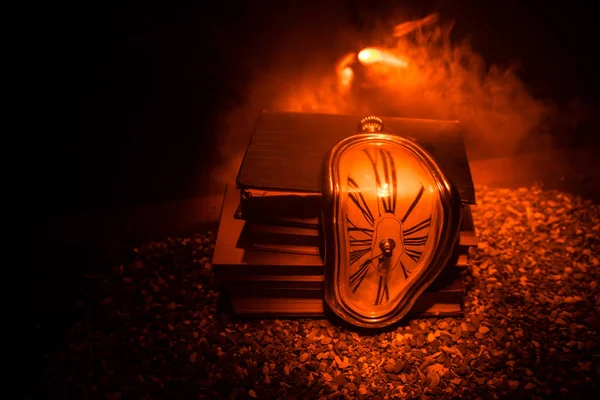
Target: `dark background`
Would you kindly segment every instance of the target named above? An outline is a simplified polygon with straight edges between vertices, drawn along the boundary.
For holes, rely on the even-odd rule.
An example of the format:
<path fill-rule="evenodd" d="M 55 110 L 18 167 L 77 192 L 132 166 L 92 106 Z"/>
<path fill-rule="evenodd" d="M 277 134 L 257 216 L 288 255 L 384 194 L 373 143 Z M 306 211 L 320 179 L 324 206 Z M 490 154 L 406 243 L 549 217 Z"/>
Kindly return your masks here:
<path fill-rule="evenodd" d="M 443 18 L 456 20 L 453 36 L 457 39 L 470 37 L 473 48 L 490 64 L 520 63 L 519 74 L 536 98 L 551 98 L 559 107 L 567 108 L 574 98 L 589 106 L 598 106 L 599 83 L 595 39 L 600 36 L 594 14 L 585 2 L 499 1 L 382 1 L 374 2 L 355 0 L 323 2 L 311 1 L 258 1 L 182 2 L 156 4 L 126 1 L 119 5 L 75 6 L 64 13 L 48 33 L 52 50 L 46 64 L 58 74 L 48 78 L 51 88 L 45 106 L 54 109 L 52 135 L 46 137 L 47 146 L 40 146 L 44 181 L 52 183 L 42 204 L 52 213 L 67 213 L 76 210 L 108 209 L 194 196 L 199 193 L 210 169 L 197 166 L 214 160 L 217 117 L 243 103 L 246 89 L 252 78 L 247 65 L 261 58 L 266 66 L 283 52 L 294 53 L 281 38 L 289 31 L 307 30 L 307 40 L 319 51 L 327 51 L 336 32 L 348 27 L 368 32 L 377 18 L 401 6 L 420 17 L 437 10 Z M 564 146 L 584 145 L 593 133 L 583 127 L 558 141 Z"/>
<path fill-rule="evenodd" d="M 180 2 L 132 2 L 87 4 L 49 10 L 33 34 L 39 50 L 32 65 L 39 83 L 31 96 L 35 103 L 30 118 L 43 122 L 44 128 L 35 136 L 25 135 L 20 148 L 26 150 L 26 170 L 32 174 L 18 189 L 24 204 L 22 236 L 28 238 L 20 254 L 29 254 L 32 267 L 22 269 L 31 306 L 26 317 L 36 339 L 27 348 L 41 361 L 41 352 L 61 347 L 64 330 L 75 317 L 70 307 L 77 290 L 77 277 L 96 262 L 85 247 L 44 240 L 46 217 L 104 210 L 126 209 L 142 204 L 193 197 L 206 192 L 213 165 L 222 162 L 215 153 L 220 117 L 243 103 L 252 77 L 246 65 L 268 65 L 285 46 L 286 31 L 307 29 L 307 37 L 323 37 L 315 51 L 327 52 L 337 28 L 369 31 L 377 15 L 384 15 L 401 5 L 420 17 L 434 11 L 456 21 L 453 35 L 457 38 L 471 37 L 472 47 L 489 63 L 506 64 L 518 61 L 522 67 L 518 73 L 536 97 L 552 99 L 558 107 L 568 108 L 575 98 L 593 112 L 570 132 L 557 133 L 556 145 L 565 148 L 583 147 L 598 144 L 595 108 L 600 106 L 597 54 L 599 30 L 588 2 L 497 1 L 453 0 L 401 2 L 385 1 L 256 1 Z"/>

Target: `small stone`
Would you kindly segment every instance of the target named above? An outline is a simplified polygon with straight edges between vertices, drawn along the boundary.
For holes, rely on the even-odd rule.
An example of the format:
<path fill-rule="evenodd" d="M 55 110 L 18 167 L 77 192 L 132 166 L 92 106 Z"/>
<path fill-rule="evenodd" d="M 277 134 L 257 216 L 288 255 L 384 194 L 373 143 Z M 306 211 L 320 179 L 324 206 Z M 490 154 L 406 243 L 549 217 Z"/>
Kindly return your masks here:
<path fill-rule="evenodd" d="M 340 374 L 333 379 L 334 383 L 340 386 L 346 385 L 347 381 L 344 374 Z"/>
<path fill-rule="evenodd" d="M 589 285 L 592 290 L 594 290 L 598 287 L 598 283 L 595 281 L 591 281 Z"/>
<path fill-rule="evenodd" d="M 561 318 L 557 318 L 555 321 L 557 324 L 562 325 L 566 325 L 567 323 L 566 321 Z"/>
<path fill-rule="evenodd" d="M 429 388 L 432 390 L 436 388 L 439 384 L 440 382 L 440 378 L 438 374 L 431 374 L 430 377 L 430 383 Z"/>
<path fill-rule="evenodd" d="M 489 332 L 489 328 L 483 325 L 479 327 L 479 333 L 484 334 L 488 333 Z"/>
<path fill-rule="evenodd" d="M 329 337 L 324 337 L 326 338 L 321 339 L 321 344 L 324 345 L 330 344 L 332 341 L 333 340 Z"/>
<path fill-rule="evenodd" d="M 302 363 L 306 362 L 308 360 L 309 356 L 309 354 L 308 353 L 304 353 L 300 356 L 299 361 Z"/>
<path fill-rule="evenodd" d="M 573 268 L 569 267 L 568 267 L 564 269 L 564 272 L 567 274 L 572 274 L 573 272 Z"/>
<path fill-rule="evenodd" d="M 384 370 L 388 373 L 390 373 L 394 372 L 395 364 L 389 362 L 384 366 Z"/>
<path fill-rule="evenodd" d="M 343 352 L 348 349 L 347 343 L 343 340 L 339 340 L 334 346 L 335 350 L 339 352 Z"/>
<path fill-rule="evenodd" d="M 362 386 L 360 386 L 359 389 L 359 394 L 364 395 L 368 394 L 367 393 L 367 391 L 366 387 Z"/>
<path fill-rule="evenodd" d="M 256 392 L 252 389 L 251 388 L 248 392 L 248 395 L 253 398 L 257 398 L 257 396 Z"/>
<path fill-rule="evenodd" d="M 430 332 L 427 337 L 427 341 L 430 343 L 436 340 L 436 339 L 435 335 L 431 332 Z"/>
<path fill-rule="evenodd" d="M 333 381 L 333 378 L 329 373 L 325 372 L 323 373 L 322 374 L 323 378 L 326 382 L 330 382 Z"/>
<path fill-rule="evenodd" d="M 401 372 L 404 368 L 405 367 L 405 363 L 401 360 L 397 360 L 394 366 L 393 372 L 397 374 Z"/>
<path fill-rule="evenodd" d="M 530 382 L 523 388 L 526 390 L 533 390 L 535 387 L 536 386 L 532 383 Z"/>
<path fill-rule="evenodd" d="M 508 381 L 510 390 L 513 391 L 517 390 L 519 386 L 519 381 L 511 380 Z"/>
<path fill-rule="evenodd" d="M 569 304 L 574 304 L 585 301 L 582 297 L 578 296 L 569 296 L 564 299 L 564 303 Z"/>

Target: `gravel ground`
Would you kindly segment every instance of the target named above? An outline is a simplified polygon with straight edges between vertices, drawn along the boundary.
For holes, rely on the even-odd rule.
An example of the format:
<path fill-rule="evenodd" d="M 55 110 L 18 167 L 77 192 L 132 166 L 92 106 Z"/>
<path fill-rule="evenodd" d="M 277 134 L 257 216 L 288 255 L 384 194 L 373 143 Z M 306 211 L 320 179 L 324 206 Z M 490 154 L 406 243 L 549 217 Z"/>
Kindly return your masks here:
<path fill-rule="evenodd" d="M 213 281 L 210 261 L 214 240 L 212 233 L 148 244 L 132 251 L 131 257 L 102 276 L 86 276 L 87 297 L 79 303 L 82 317 L 70 330 L 68 350 L 48 356 L 46 375 L 50 397 L 119 399 L 198 398 L 327 398 L 597 398 L 600 369 L 598 283 L 600 276 L 600 206 L 567 194 L 528 187 L 515 190 L 477 187 L 478 205 L 473 211 L 481 246 L 472 252 L 474 265 L 463 273 L 468 286 L 464 318 L 411 320 L 377 333 L 360 331 L 326 320 L 252 320 L 230 323 L 220 322 L 216 316 L 217 282 Z"/>

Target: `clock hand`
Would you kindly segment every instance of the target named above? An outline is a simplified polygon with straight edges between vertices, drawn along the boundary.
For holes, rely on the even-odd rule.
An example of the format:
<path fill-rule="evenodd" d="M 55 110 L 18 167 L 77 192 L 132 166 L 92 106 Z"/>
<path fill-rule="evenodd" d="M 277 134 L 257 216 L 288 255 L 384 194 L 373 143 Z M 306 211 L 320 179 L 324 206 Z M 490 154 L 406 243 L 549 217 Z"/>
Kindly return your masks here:
<path fill-rule="evenodd" d="M 379 305 L 383 303 L 384 302 L 384 298 L 385 296 L 385 301 L 389 301 L 389 292 L 387 280 L 387 275 L 383 275 L 379 277 L 379 282 L 378 289 L 374 305 Z"/>
<path fill-rule="evenodd" d="M 350 282 L 351 290 L 354 294 L 358 288 L 361 284 L 365 277 L 374 259 L 379 258 L 381 263 L 383 252 L 381 254 L 366 260 L 361 264 L 357 271 L 353 273 L 350 277 Z"/>
<path fill-rule="evenodd" d="M 383 253 L 380 253 L 380 254 L 371 258 L 370 261 L 371 261 L 377 258 L 381 258 L 383 255 Z"/>

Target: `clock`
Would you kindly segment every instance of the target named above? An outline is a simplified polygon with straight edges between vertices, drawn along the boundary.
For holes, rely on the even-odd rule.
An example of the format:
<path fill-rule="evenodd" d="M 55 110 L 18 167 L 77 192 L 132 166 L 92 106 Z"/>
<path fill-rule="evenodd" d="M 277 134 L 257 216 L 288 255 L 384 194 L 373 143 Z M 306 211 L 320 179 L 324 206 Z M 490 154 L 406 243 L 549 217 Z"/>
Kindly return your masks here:
<path fill-rule="evenodd" d="M 322 184 L 323 196 L 323 211 L 322 220 L 325 239 L 325 303 L 337 316 L 354 325 L 365 327 L 383 327 L 395 323 L 406 315 L 416 300 L 448 263 L 457 242 L 461 220 L 461 199 L 456 189 L 431 154 L 413 140 L 386 132 L 381 118 L 370 116 L 359 121 L 359 133 L 341 140 L 333 148 L 326 159 Z"/>
<path fill-rule="evenodd" d="M 212 264 L 220 285 L 220 312 L 236 316 L 321 318 L 337 316 L 355 326 L 376 328 L 391 325 L 407 315 L 453 317 L 461 315 L 465 288 L 460 272 L 469 265 L 469 249 L 478 244 L 470 209 L 475 203 L 475 193 L 459 122 L 405 118 L 322 114 L 263 111 L 260 116 L 236 178 L 232 178 L 224 196 Z"/>

